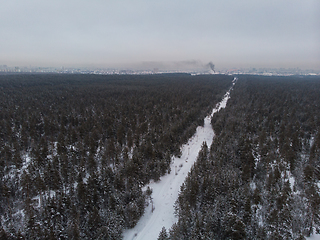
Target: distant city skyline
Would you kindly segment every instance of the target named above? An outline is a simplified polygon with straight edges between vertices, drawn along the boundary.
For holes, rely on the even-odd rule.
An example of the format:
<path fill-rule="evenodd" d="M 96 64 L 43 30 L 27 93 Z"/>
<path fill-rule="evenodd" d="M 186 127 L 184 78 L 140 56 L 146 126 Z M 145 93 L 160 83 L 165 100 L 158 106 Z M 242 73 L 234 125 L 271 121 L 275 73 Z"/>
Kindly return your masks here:
<path fill-rule="evenodd" d="M 138 69 L 148 68 L 181 69 L 204 68 L 211 61 L 217 69 L 228 68 L 282 68 L 320 69 L 320 0 L 314 0 L 276 0 L 264 1 L 242 0 L 206 0 L 194 1 L 170 0 L 156 1 L 138 0 L 134 1 L 122 0 L 118 1 L 50 0 L 46 1 L 34 0 L 27 1 L 14 0 L 12 1 L 1 1 L 0 18 L 1 23 L 0 54 L 0 65 L 14 66 L 67 67 L 131 68 Z"/>

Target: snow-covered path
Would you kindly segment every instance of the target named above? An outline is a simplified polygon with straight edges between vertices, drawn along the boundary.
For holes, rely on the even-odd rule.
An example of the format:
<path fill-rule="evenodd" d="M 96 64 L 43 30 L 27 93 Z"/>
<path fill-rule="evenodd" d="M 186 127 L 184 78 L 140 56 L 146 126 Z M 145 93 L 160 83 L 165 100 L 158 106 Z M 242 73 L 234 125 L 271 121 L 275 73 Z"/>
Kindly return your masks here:
<path fill-rule="evenodd" d="M 305 238 L 308 240 L 320 240 L 320 234 L 316 234 L 314 235 L 313 235 L 309 237 Z"/>
<path fill-rule="evenodd" d="M 163 226 L 168 230 L 177 220 L 174 214 L 174 204 L 178 196 L 180 188 L 184 181 L 187 175 L 197 158 L 203 142 L 205 141 L 210 148 L 213 140 L 214 134 L 211 124 L 211 118 L 216 112 L 225 107 L 230 96 L 230 92 L 232 88 L 225 94 L 223 99 L 212 112 L 211 115 L 205 118 L 203 127 L 198 127 L 193 137 L 189 139 L 188 143 L 182 146 L 182 154 L 181 158 L 174 158 L 171 165 L 171 173 L 160 178 L 160 181 L 156 182 L 152 182 L 145 187 L 149 186 L 153 191 L 152 196 L 154 209 L 153 212 L 151 203 L 145 210 L 144 214 L 134 228 L 126 230 L 123 234 L 123 240 L 150 240 L 157 239 L 160 232 Z M 235 85 L 236 77 L 233 82 Z"/>

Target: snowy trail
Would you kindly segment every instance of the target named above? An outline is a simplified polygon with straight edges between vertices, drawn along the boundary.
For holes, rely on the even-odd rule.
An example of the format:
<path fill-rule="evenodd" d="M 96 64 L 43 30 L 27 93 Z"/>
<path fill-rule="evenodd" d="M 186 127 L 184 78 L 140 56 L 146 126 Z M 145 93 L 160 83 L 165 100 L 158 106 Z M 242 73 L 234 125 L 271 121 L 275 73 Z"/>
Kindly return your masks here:
<path fill-rule="evenodd" d="M 320 234 L 315 234 L 311 236 L 306 238 L 308 240 L 320 240 Z"/>
<path fill-rule="evenodd" d="M 152 196 L 154 209 L 153 212 L 151 203 L 145 210 L 144 214 L 134 228 L 124 231 L 123 236 L 123 240 L 150 240 L 157 239 L 160 232 L 163 226 L 168 230 L 177 220 L 174 214 L 174 204 L 178 196 L 180 188 L 184 181 L 187 175 L 197 158 L 203 142 L 205 141 L 210 148 L 213 140 L 214 134 L 211 124 L 211 117 L 222 108 L 225 108 L 230 95 L 231 87 L 222 100 L 213 110 L 211 114 L 204 119 L 204 127 L 198 127 L 193 137 L 189 139 L 188 143 L 182 146 L 182 154 L 181 158 L 174 158 L 171 165 L 171 173 L 160 178 L 160 181 L 150 183 L 145 187 L 149 186 L 153 191 Z M 233 85 L 236 83 L 237 78 L 234 78 Z"/>

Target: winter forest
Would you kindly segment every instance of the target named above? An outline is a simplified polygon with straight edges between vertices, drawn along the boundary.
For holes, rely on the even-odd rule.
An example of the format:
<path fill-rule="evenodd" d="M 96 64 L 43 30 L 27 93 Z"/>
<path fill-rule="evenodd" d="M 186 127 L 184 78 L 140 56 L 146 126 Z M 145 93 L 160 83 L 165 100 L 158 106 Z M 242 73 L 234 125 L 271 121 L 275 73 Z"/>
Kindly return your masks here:
<path fill-rule="evenodd" d="M 170 173 L 170 165 L 173 158 L 181 156 L 181 148 L 195 132 L 198 126 L 204 126 L 204 120 L 232 85 L 234 76 L 224 75 L 203 75 L 193 76 L 185 74 L 132 75 L 21 74 L 0 74 L 0 239 L 121 239 L 123 231 L 134 227 L 144 212 L 153 190 L 143 188 L 151 181 L 159 181 L 160 177 Z M 271 77 L 240 75 L 232 90 L 226 107 L 213 116 L 211 122 L 215 134 L 211 147 L 204 143 L 196 161 L 180 189 L 179 196 L 175 204 L 177 222 L 169 229 L 163 228 L 157 239 L 303 239 L 320 231 L 320 78 L 311 76 Z"/>

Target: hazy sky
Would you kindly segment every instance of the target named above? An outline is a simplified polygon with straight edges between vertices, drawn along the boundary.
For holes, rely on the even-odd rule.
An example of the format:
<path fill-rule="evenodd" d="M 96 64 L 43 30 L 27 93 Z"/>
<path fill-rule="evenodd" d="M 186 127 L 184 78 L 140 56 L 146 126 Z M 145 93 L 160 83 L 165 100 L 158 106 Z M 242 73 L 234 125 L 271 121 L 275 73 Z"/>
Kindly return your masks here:
<path fill-rule="evenodd" d="M 161 65 L 167 62 L 191 65 L 212 62 L 219 68 L 246 67 L 281 67 L 320 68 L 320 0 L 314 0 L 156 0 L 4 0 L 0 0 L 0 65 L 17 66 L 90 66 L 111 67 L 120 66 L 124 67 L 137 66 Z"/>

